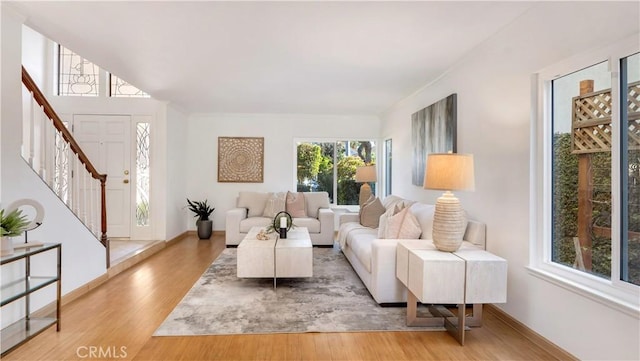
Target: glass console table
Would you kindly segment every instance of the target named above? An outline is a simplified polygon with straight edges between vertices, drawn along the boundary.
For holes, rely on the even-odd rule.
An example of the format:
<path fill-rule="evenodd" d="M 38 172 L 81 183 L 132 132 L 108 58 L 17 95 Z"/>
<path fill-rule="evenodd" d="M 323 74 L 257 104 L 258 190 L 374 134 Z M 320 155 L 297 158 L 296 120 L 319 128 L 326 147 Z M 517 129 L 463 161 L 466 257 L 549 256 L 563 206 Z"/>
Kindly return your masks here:
<path fill-rule="evenodd" d="M 46 243 L 41 245 L 21 248 L 16 248 L 14 253 L 0 258 L 0 266 L 7 266 L 11 264 L 18 264 L 23 263 L 24 276 L 2 283 L 0 290 L 1 300 L 1 308 L 19 300 L 24 301 L 24 317 L 0 330 L 1 340 L 1 355 L 3 356 L 28 340 L 55 324 L 56 330 L 60 332 L 61 282 L 61 244 Z M 47 317 L 32 317 L 30 298 L 31 294 L 55 284 L 56 289 L 55 312 Z M 57 267 L 55 274 L 47 276 L 32 276 L 32 257 L 47 252 L 53 252 L 57 252 Z M 4 268 L 1 272 L 7 272 Z"/>

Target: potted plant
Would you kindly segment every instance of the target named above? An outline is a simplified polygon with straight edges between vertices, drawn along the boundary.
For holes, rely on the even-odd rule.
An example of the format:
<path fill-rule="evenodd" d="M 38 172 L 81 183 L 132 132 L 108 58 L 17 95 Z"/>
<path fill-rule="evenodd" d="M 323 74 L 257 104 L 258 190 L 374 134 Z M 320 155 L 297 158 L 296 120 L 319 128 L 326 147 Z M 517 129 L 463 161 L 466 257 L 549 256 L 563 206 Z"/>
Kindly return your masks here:
<path fill-rule="evenodd" d="M 199 239 L 210 239 L 212 232 L 212 222 L 209 218 L 210 214 L 216 209 L 211 207 L 207 204 L 207 200 L 203 201 L 190 201 L 187 197 L 188 207 L 195 215 L 198 218 L 196 222 L 197 230 L 198 235 Z"/>
<path fill-rule="evenodd" d="M 10 237 L 20 236 L 30 223 L 26 215 L 23 215 L 21 210 L 15 209 L 7 214 L 5 216 L 5 210 L 0 208 L 0 238 L 1 236 L 0 253 L 3 255 L 8 255 L 13 253 L 13 244 Z"/>

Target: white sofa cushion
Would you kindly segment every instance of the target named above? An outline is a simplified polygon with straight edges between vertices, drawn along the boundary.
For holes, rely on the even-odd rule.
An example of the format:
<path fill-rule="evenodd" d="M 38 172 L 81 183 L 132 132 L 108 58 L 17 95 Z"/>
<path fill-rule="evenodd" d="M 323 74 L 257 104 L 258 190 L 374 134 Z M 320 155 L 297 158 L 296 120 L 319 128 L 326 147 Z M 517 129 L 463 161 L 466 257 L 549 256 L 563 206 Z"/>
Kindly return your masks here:
<path fill-rule="evenodd" d="M 314 218 L 318 218 L 318 212 L 320 208 L 330 208 L 328 192 L 303 192 L 304 196 L 306 205 L 306 216 Z"/>
<path fill-rule="evenodd" d="M 266 203 L 270 193 L 263 192 L 241 191 L 238 198 L 237 206 L 241 208 L 248 208 L 248 217 L 260 217 L 263 215 Z"/>
<path fill-rule="evenodd" d="M 239 229 L 241 233 L 248 233 L 252 227 L 265 227 L 271 224 L 274 219 L 267 217 L 251 217 L 240 220 Z"/>
<path fill-rule="evenodd" d="M 420 225 L 421 231 L 420 239 L 432 239 L 433 221 L 434 213 L 435 209 L 435 205 L 420 203 L 413 203 L 409 208 L 410 212 L 415 216 Z"/>

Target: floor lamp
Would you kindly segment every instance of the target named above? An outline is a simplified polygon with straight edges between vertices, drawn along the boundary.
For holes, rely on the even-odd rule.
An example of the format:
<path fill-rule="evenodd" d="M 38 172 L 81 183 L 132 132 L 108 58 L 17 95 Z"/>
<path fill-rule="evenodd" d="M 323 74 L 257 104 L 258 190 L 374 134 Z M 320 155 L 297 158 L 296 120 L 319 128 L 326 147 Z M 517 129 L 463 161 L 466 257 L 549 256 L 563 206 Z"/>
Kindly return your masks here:
<path fill-rule="evenodd" d="M 445 190 L 444 194 L 438 198 L 435 207 L 432 238 L 436 248 L 442 251 L 453 252 L 459 248 L 462 242 L 467 223 L 465 213 L 461 206 L 459 201 L 451 191 L 456 190 L 474 190 L 474 174 L 473 155 L 467 154 L 428 154 L 424 185 L 425 189 Z"/>
<path fill-rule="evenodd" d="M 359 206 L 362 207 L 364 203 L 368 200 L 372 193 L 371 188 L 367 182 L 377 182 L 377 176 L 376 169 L 375 165 L 364 165 L 356 168 L 355 181 L 358 183 L 363 183 L 360 189 L 359 196 Z"/>

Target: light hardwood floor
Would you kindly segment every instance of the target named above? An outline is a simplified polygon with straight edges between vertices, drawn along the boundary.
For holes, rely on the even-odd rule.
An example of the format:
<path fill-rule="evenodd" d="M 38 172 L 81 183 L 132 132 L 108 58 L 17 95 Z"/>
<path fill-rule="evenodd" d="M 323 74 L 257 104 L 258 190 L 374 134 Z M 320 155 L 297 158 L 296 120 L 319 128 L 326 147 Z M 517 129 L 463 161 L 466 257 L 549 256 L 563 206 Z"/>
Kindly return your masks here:
<path fill-rule="evenodd" d="M 5 356 L 2 360 L 81 360 L 104 359 L 135 360 L 536 360 L 553 360 L 561 358 L 532 343 L 487 311 L 483 327 L 468 331 L 465 346 L 461 346 L 446 332 L 405 332 L 329 333 L 171 337 L 151 337 L 154 332 L 200 276 L 225 247 L 223 236 L 216 235 L 210 240 L 199 240 L 195 237 L 188 237 L 166 248 L 63 307 L 61 332 L 56 332 L 53 327 Z"/>

